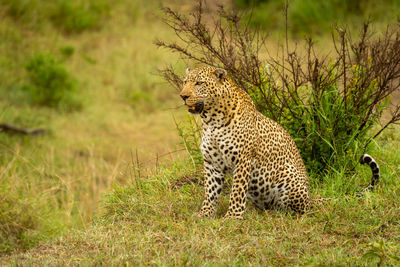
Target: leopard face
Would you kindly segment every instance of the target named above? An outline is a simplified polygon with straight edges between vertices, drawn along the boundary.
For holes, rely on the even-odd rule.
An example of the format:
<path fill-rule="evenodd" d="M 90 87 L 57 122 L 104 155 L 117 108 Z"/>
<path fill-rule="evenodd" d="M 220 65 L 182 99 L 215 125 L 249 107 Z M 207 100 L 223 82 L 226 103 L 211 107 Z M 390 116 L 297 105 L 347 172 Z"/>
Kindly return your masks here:
<path fill-rule="evenodd" d="M 198 68 L 193 70 L 187 69 L 186 72 L 186 76 L 183 83 L 183 88 L 180 94 L 185 103 L 188 108 L 188 112 L 195 114 L 201 114 L 204 110 L 208 110 L 215 104 L 216 100 L 224 95 L 224 93 L 218 85 L 222 83 L 224 78 L 226 71 L 222 69 L 218 69 L 210 67 L 204 68 Z"/>

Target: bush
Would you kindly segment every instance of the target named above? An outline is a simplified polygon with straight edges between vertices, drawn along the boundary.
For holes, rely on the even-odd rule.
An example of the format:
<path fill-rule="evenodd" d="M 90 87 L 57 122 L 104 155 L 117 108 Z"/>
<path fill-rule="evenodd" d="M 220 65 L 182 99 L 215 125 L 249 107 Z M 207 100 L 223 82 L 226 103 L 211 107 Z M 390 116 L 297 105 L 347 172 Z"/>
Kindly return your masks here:
<path fill-rule="evenodd" d="M 370 140 L 369 133 L 372 127 L 378 123 L 383 111 L 388 106 L 385 98 L 377 100 L 372 96 L 378 94 L 381 90 L 375 80 L 366 81 L 365 73 L 370 72 L 355 64 L 347 77 L 349 84 L 346 89 L 346 96 L 340 89 L 342 85 L 339 81 L 343 78 L 342 65 L 334 62 L 329 62 L 324 72 L 316 73 L 314 77 L 304 77 L 301 86 L 291 79 L 291 73 L 288 78 L 282 77 L 287 87 L 280 85 L 281 80 L 272 78 L 283 75 L 280 71 L 265 73 L 263 77 L 263 87 L 251 88 L 248 91 L 259 109 L 263 114 L 280 122 L 293 138 L 300 150 L 309 172 L 320 172 L 329 168 L 338 169 L 349 164 L 361 154 Z M 272 91 L 274 95 L 268 101 L 263 97 Z M 267 107 L 266 102 L 270 103 L 271 108 Z M 315 79 L 313 85 L 310 78 Z M 373 105 L 374 111 L 369 110 Z M 367 119 L 364 117 L 371 112 Z"/>
<path fill-rule="evenodd" d="M 30 58 L 26 66 L 26 70 L 28 75 L 29 81 L 24 87 L 30 94 L 32 102 L 40 105 L 69 110 L 73 110 L 81 108 L 81 104 L 77 98 L 76 94 L 77 82 L 67 71 L 64 65 L 60 62 L 51 54 L 47 53 L 39 53 Z"/>
<path fill-rule="evenodd" d="M 31 26 L 37 26 L 44 22 L 48 21 L 52 23 L 53 25 L 67 33 L 79 33 L 86 30 L 96 29 L 101 27 L 105 19 L 109 14 L 111 7 L 108 1 L 104 0 L 91 0 L 87 1 L 81 0 L 59 0 L 51 1 L 29 0 L 16 0 L 10 1 L 0 0 L 0 4 L 6 7 L 7 14 L 16 20 L 30 25 Z"/>
<path fill-rule="evenodd" d="M 8 8 L 7 13 L 14 18 L 18 20 L 21 19 L 28 14 L 31 10 L 35 8 L 38 4 L 36 0 L 22 0 L 4 1 L 2 0 L 1 3 L 3 4 L 7 4 Z"/>
<path fill-rule="evenodd" d="M 306 54 L 284 48 L 276 58 L 260 59 L 260 51 L 266 47 L 265 38 L 260 34 L 242 26 L 241 17 L 235 13 L 231 14 L 220 8 L 219 17 L 212 26 L 204 22 L 201 1 L 198 8 L 189 18 L 165 8 L 167 24 L 175 31 L 182 43 L 167 43 L 157 40 L 156 45 L 173 50 L 193 62 L 226 68 L 238 86 L 247 91 L 253 99 L 259 111 L 283 125 L 293 137 L 310 172 L 319 173 L 334 168 L 351 168 L 354 162 L 366 149 L 369 143 L 392 124 L 400 121 L 400 105 L 393 107 L 390 119 L 383 125 L 377 125 L 383 111 L 387 109 L 390 95 L 400 88 L 400 30 L 386 31 L 382 37 L 372 39 L 368 24 L 364 25 L 358 40 L 352 42 L 347 31 L 338 30 L 333 41 L 337 51 L 332 57 L 316 55 L 311 39 L 306 44 Z M 179 88 L 182 83 L 181 78 L 170 67 L 161 72 L 169 82 Z M 370 132 L 375 125 L 376 132 Z"/>
<path fill-rule="evenodd" d="M 101 0 L 81 1 L 58 0 L 55 9 L 55 11 L 51 18 L 54 24 L 67 32 L 81 32 L 88 29 L 92 29 L 96 28 L 100 26 L 104 17 L 108 14 L 110 9 L 110 5 L 105 1 Z"/>

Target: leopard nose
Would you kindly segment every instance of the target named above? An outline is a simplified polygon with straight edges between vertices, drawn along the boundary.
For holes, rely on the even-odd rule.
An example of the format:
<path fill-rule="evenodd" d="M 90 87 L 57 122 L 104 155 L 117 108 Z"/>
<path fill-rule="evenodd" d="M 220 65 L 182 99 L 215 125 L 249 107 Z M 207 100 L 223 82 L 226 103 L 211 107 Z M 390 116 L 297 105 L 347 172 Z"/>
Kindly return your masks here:
<path fill-rule="evenodd" d="M 183 100 L 186 101 L 187 98 L 189 98 L 189 96 L 185 95 L 180 95 Z"/>

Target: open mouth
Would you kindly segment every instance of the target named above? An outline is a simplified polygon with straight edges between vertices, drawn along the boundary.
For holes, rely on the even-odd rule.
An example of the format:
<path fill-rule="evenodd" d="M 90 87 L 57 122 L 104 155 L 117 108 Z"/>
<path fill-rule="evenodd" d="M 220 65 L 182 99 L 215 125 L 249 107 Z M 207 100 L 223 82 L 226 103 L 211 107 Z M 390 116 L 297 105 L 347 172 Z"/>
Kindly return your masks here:
<path fill-rule="evenodd" d="M 189 106 L 188 104 L 188 111 L 193 114 L 198 114 L 202 112 L 204 107 L 204 104 L 201 102 L 199 102 L 194 105 L 195 106 Z"/>

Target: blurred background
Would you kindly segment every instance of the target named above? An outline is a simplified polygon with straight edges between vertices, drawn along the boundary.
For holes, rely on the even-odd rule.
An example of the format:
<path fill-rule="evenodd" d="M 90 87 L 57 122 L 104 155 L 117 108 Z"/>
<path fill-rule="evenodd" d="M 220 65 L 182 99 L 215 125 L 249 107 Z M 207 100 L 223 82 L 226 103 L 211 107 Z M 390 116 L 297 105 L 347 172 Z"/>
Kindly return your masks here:
<path fill-rule="evenodd" d="M 115 184 L 131 183 L 131 171 L 154 172 L 163 164 L 170 164 L 188 156 L 182 148 L 175 121 L 186 121 L 186 111 L 174 89 L 159 76 L 158 70 L 170 64 L 183 75 L 186 64 L 176 55 L 152 45 L 156 39 L 171 41 L 176 38 L 173 31 L 163 23 L 161 7 L 168 6 L 186 15 L 194 9 L 196 1 L 84 0 L 0 0 L 0 121 L 1 125 L 0 138 L 0 254 L 16 248 L 26 248 L 71 228 L 84 227 L 98 211 L 102 195 Z M 384 30 L 388 23 L 396 23 L 400 10 L 400 0 L 362 1 L 338 0 L 315 1 L 309 0 L 289 0 L 288 31 L 292 42 L 310 35 L 318 40 L 320 49 L 326 49 L 325 44 L 334 25 L 356 29 L 366 20 L 373 20 L 376 31 Z M 272 47 L 285 36 L 284 0 L 256 0 L 208 1 L 205 7 L 211 15 L 219 3 L 242 12 L 252 27 L 262 30 L 271 36 Z M 40 129 L 37 135 L 29 132 L 33 129 Z"/>
<path fill-rule="evenodd" d="M 288 21 L 288 29 L 295 37 L 312 36 L 320 36 L 329 35 L 333 26 L 352 28 L 357 27 L 366 21 L 372 21 L 378 28 L 385 27 L 386 23 L 392 23 L 396 22 L 400 14 L 400 1 L 396 0 L 384 0 L 380 1 L 364 0 L 357 1 L 343 0 L 328 0 L 324 1 L 302 0 L 289 0 Z M 285 16 L 282 15 L 286 1 L 276 0 L 233 0 L 234 5 L 241 9 L 247 9 L 253 11 L 248 14 L 251 25 L 270 31 L 283 31 L 285 28 Z"/>

